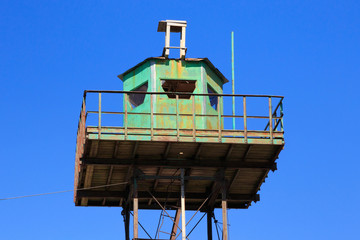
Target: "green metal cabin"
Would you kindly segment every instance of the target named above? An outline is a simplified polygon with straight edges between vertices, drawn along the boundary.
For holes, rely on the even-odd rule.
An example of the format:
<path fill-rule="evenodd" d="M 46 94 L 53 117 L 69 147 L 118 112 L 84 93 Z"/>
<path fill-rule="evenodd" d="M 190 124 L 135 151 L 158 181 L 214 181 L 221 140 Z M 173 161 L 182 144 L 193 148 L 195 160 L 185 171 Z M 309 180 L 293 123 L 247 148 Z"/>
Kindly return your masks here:
<path fill-rule="evenodd" d="M 148 113 L 152 111 L 155 115 L 153 119 L 153 127 L 166 129 L 173 128 L 176 124 L 176 112 L 182 113 L 179 119 L 179 129 L 192 129 L 195 123 L 197 129 L 218 129 L 218 113 L 223 114 L 222 100 L 215 96 L 207 96 L 179 95 L 177 100 L 175 95 L 171 92 L 201 94 L 223 94 L 223 84 L 228 81 L 219 70 L 215 68 L 211 62 L 205 58 L 201 59 L 167 59 L 163 57 L 153 57 L 145 60 L 119 76 L 123 83 L 123 91 L 167 93 L 162 95 L 136 94 L 130 94 L 123 100 L 129 113 L 128 120 L 128 126 L 133 127 L 150 128 L 151 119 L 149 115 L 142 115 L 134 113 Z M 193 109 L 195 109 L 196 118 L 192 119 Z M 163 113 L 167 115 L 156 115 Z"/>

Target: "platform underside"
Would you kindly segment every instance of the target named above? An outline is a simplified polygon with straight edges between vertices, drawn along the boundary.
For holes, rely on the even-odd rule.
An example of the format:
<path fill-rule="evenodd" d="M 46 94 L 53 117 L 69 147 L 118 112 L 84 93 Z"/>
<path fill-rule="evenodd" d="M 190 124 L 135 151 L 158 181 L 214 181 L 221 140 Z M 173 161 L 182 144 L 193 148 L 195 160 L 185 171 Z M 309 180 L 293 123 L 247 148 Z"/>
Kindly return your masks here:
<path fill-rule="evenodd" d="M 75 176 L 75 188 L 85 190 L 77 190 L 75 194 L 75 205 L 80 206 L 123 206 L 131 202 L 134 176 L 136 176 L 139 202 L 139 209 L 161 209 L 157 201 L 169 209 L 177 209 L 180 204 L 180 167 L 185 169 L 186 210 L 196 210 L 205 201 L 202 210 L 221 207 L 221 190 L 226 184 L 228 208 L 247 208 L 254 202 L 259 200 L 258 192 L 267 175 L 270 170 L 277 170 L 275 161 L 283 147 L 283 140 L 278 140 L 272 144 L 268 144 L 268 140 L 264 138 L 265 144 L 253 143 L 221 143 L 168 141 L 124 140 L 123 136 L 97 139 L 88 135 L 84 142 L 83 154 L 78 157 L 79 163 Z M 104 185 L 111 186 L 95 188 Z"/>

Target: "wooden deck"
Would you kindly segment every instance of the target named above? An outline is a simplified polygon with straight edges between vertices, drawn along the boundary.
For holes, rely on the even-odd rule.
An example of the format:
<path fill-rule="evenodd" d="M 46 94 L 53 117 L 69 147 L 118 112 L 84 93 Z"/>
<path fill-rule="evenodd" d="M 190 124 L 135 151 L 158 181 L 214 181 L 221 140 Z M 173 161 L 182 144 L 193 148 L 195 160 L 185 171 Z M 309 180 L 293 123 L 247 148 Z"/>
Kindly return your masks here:
<path fill-rule="evenodd" d="M 90 133 L 85 141 L 84 152 L 79 161 L 79 171 L 77 179 L 76 188 L 86 188 L 107 185 L 113 186 L 76 191 L 75 202 L 77 206 L 121 206 L 128 200 L 134 174 L 139 178 L 138 183 L 139 209 L 160 209 L 159 205 L 153 200 L 149 191 L 160 201 L 170 208 L 176 209 L 180 196 L 180 168 L 186 168 L 186 208 L 190 210 L 198 208 L 205 199 L 212 196 L 211 200 L 203 208 L 210 207 L 219 208 L 221 203 L 220 184 L 222 178 L 226 180 L 228 191 L 228 208 L 248 208 L 251 203 L 259 200 L 258 192 L 267 175 L 270 170 L 276 170 L 276 160 L 284 144 L 245 144 L 223 143 L 192 142 L 109 140 L 103 135 L 106 140 L 92 139 Z M 113 185 L 111 184 L 126 183 L 121 185 Z"/>

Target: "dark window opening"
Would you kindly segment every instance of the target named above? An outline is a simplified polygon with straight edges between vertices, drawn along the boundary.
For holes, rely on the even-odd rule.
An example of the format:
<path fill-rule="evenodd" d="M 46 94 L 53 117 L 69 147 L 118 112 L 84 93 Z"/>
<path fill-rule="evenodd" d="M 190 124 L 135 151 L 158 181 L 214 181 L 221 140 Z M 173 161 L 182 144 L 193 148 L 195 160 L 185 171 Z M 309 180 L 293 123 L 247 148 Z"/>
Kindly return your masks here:
<path fill-rule="evenodd" d="M 218 104 L 218 96 L 210 95 L 209 96 L 210 105 L 216 110 L 217 110 Z M 207 89 L 209 94 L 214 94 L 216 93 L 215 90 L 213 90 L 208 84 Z"/>
<path fill-rule="evenodd" d="M 133 93 L 129 94 L 129 100 L 132 107 L 133 108 L 134 108 L 144 103 L 145 98 L 146 94 L 142 93 Z M 146 83 L 131 91 L 135 92 L 147 92 L 148 87 L 148 83 Z"/>
<path fill-rule="evenodd" d="M 170 98 L 176 98 L 176 95 L 170 93 L 193 93 L 196 87 L 196 80 L 173 80 L 169 79 L 171 80 L 163 80 L 161 81 L 163 90 L 169 94 L 166 95 Z M 179 98 L 182 99 L 190 99 L 191 95 L 183 94 L 185 95 L 179 95 Z"/>

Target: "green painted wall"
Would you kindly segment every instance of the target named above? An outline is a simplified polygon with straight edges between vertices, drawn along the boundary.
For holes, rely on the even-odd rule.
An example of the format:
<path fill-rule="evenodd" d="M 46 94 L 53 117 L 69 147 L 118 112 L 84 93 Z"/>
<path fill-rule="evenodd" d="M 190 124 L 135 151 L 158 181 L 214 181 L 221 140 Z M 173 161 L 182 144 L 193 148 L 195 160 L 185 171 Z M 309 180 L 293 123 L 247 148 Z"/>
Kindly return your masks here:
<path fill-rule="evenodd" d="M 124 76 L 124 91 L 131 91 L 147 82 L 148 84 L 148 92 L 164 92 L 161 81 L 166 79 L 179 80 L 196 80 L 196 87 L 193 93 L 208 93 L 208 85 L 218 93 L 222 94 L 222 81 L 211 69 L 204 61 L 190 61 L 171 59 L 151 59 Z M 195 96 L 195 107 L 197 115 L 204 114 L 210 114 L 215 116 L 213 117 L 196 116 L 196 129 L 218 129 L 218 111 L 212 107 L 208 96 Z M 129 113 L 128 118 L 128 127 L 137 127 L 150 128 L 150 116 L 140 115 L 131 113 L 150 113 L 150 94 L 145 97 L 144 103 L 132 109 L 131 105 L 128 101 L 124 101 Z M 176 114 L 176 99 L 172 99 L 165 95 L 153 95 L 153 109 L 154 113 L 167 113 Z M 176 116 L 155 116 L 153 122 L 155 128 L 176 128 Z M 179 99 L 178 104 L 179 113 L 184 114 L 192 114 L 194 96 L 189 99 Z M 180 129 L 189 129 L 193 128 L 193 120 L 192 116 L 181 116 L 179 123 Z M 218 109 L 222 113 L 222 100 L 218 104 Z"/>

